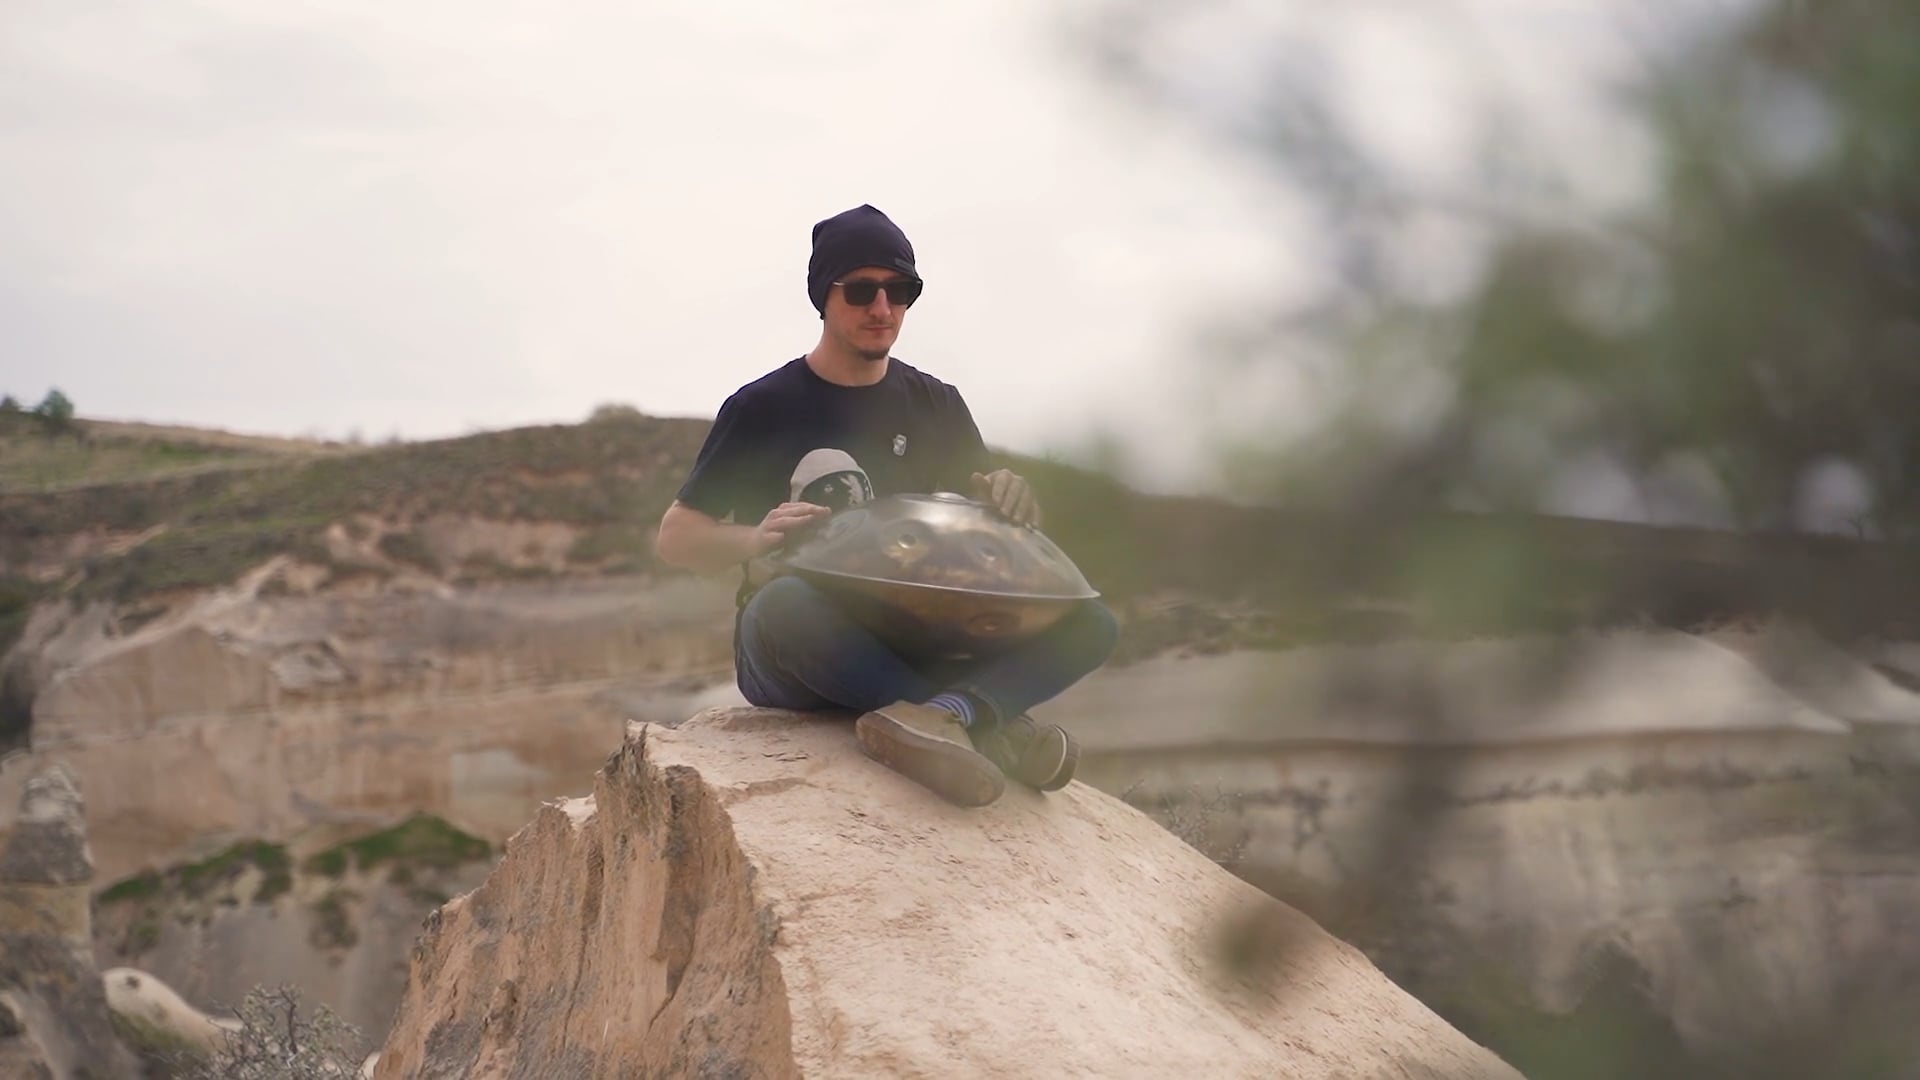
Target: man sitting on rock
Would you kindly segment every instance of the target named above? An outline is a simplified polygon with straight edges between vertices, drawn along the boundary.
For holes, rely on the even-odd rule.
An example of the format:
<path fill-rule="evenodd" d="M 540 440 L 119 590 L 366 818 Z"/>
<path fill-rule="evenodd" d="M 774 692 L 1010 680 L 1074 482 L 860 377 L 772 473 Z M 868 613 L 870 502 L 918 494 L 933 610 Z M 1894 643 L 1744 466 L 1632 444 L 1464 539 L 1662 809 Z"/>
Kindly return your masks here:
<path fill-rule="evenodd" d="M 655 550 L 669 564 L 702 571 L 744 567 L 734 636 L 737 683 L 747 700 L 764 708 L 857 710 L 856 734 L 864 753 L 963 806 L 985 805 L 1001 795 L 1007 775 L 1038 790 L 1056 790 L 1070 781 L 1079 749 L 1058 724 L 1034 722 L 1025 711 L 1059 694 L 1106 661 L 1116 641 L 1116 621 L 1097 601 L 1082 601 L 1043 634 L 1008 651 L 962 665 L 916 661 L 884 643 L 801 578 L 756 573 L 765 557 L 831 513 L 880 496 L 948 491 L 969 493 L 1015 523 L 1039 525 L 1040 512 L 1027 481 L 1008 469 L 994 469 L 969 409 L 956 388 L 889 355 L 908 309 L 923 292 L 913 250 L 903 232 L 881 211 L 865 204 L 815 224 L 807 290 L 824 326 L 813 351 L 740 388 L 726 400 L 688 477 L 660 524 Z"/>

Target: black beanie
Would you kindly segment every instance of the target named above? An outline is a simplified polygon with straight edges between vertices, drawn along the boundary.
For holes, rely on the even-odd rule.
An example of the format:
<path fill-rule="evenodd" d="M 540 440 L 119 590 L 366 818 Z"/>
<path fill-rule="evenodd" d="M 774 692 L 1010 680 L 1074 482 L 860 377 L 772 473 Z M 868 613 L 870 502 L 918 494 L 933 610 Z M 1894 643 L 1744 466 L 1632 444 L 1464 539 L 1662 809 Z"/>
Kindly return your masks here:
<path fill-rule="evenodd" d="M 812 231 L 813 248 L 808 269 L 808 294 L 815 308 L 823 315 L 831 285 L 847 272 L 868 266 L 885 267 L 918 279 L 912 246 L 902 231 L 884 213 L 870 205 L 863 205 L 816 223 Z"/>

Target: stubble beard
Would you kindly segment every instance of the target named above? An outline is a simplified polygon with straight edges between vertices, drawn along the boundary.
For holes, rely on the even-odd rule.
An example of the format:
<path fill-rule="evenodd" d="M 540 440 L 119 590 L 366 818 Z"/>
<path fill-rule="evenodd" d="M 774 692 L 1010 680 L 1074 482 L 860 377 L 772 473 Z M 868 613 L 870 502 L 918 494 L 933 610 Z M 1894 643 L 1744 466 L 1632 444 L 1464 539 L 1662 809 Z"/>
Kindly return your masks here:
<path fill-rule="evenodd" d="M 867 336 L 861 328 L 836 335 L 848 353 L 860 360 L 869 363 L 879 363 L 888 359 L 895 339 L 890 335 L 884 343 L 876 347 L 865 343 L 862 339 Z"/>
<path fill-rule="evenodd" d="M 871 363 L 877 363 L 885 360 L 889 357 L 892 340 L 877 348 L 861 344 L 854 340 L 848 340 L 847 343 L 853 355 L 864 361 Z"/>

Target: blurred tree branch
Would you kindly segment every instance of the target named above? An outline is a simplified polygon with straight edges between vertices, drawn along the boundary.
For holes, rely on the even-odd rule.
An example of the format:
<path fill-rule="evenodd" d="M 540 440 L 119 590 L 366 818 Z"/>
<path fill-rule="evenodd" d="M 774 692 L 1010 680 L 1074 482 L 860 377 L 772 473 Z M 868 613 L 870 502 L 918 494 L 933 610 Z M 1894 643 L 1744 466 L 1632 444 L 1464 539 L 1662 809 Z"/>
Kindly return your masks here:
<path fill-rule="evenodd" d="M 1901 545 L 1920 539 L 1920 438 L 1920 110 L 1920 7 L 1881 0 L 1772 1 L 1664 18 L 1636 33 L 1642 52 L 1616 97 L 1639 121 L 1652 152 L 1647 195 L 1625 207 L 1589 206 L 1566 192 L 1567 165 L 1540 144 L 1466 12 L 1468 7 L 1367 6 L 1414 21 L 1435 52 L 1453 51 L 1478 108 L 1466 181 L 1435 180 L 1394 165 L 1351 130 L 1355 108 L 1390 112 L 1407 104 L 1389 97 L 1360 99 L 1298 28 L 1219 0 L 1200 5 L 1102 4 L 1082 27 L 1096 69 L 1148 107 L 1218 137 L 1267 167 L 1275 183 L 1312 206 L 1323 286 L 1315 296 L 1275 304 L 1208 342 L 1227 381 L 1248 364 L 1309 366 L 1323 389 L 1316 417 L 1297 438 L 1259 431 L 1222 448 L 1230 478 L 1247 496 L 1331 514 L 1354 537 L 1417 533 L 1435 513 L 1573 514 L 1756 532 L 1822 532 Z M 1392 543 L 1341 544 L 1315 578 L 1337 591 L 1434 546 L 1403 534 Z M 1552 556 L 1516 559 L 1494 586 L 1516 601 L 1564 572 Z M 1776 589 L 1770 603 L 1833 612 L 1832 578 Z M 1419 231 L 1440 222 L 1459 241 L 1408 272 Z M 1424 278 L 1465 269 L 1466 287 L 1435 297 Z M 1417 558 L 1438 579 L 1461 572 L 1448 558 Z M 1621 590 L 1644 595 L 1648 584 L 1620 573 Z M 1619 5 L 1620 26 L 1639 10 Z"/>

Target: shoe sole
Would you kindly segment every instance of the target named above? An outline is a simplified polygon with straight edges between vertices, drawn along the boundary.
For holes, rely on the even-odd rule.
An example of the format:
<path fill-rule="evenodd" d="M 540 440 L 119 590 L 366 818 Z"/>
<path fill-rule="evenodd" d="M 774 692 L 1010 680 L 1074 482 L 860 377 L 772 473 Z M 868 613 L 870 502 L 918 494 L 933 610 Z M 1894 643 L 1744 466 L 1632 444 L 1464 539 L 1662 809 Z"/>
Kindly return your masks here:
<path fill-rule="evenodd" d="M 856 736 L 864 754 L 930 789 L 956 805 L 972 807 L 985 806 L 1002 796 L 1005 781 L 991 761 L 969 748 L 920 732 L 878 711 L 862 715 L 856 723 Z"/>

